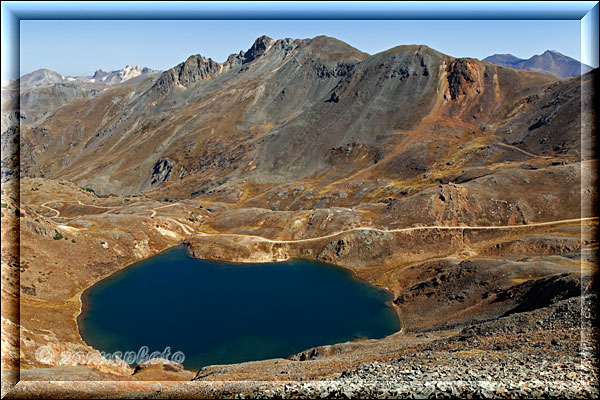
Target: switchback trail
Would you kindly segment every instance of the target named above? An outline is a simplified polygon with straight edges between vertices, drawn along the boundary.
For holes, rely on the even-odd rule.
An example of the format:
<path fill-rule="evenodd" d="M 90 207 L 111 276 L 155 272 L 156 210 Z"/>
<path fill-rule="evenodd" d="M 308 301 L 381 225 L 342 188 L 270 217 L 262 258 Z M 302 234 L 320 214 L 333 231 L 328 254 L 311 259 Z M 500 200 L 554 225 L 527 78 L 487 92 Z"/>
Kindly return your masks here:
<path fill-rule="evenodd" d="M 55 201 L 50 201 L 45 203 L 44 203 L 40 205 L 40 206 L 56 213 L 56 215 L 52 217 L 45 217 L 48 218 L 53 218 L 51 219 L 58 218 L 60 215 L 60 211 L 57 210 L 46 205 L 46 204 L 54 202 Z"/>

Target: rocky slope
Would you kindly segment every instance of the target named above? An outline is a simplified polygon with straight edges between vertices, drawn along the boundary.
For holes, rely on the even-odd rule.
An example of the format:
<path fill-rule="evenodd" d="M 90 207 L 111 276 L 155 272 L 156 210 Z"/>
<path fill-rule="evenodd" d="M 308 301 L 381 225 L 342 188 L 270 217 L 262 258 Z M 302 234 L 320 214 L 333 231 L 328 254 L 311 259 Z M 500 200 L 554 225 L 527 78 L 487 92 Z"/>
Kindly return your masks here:
<path fill-rule="evenodd" d="M 77 99 L 91 97 L 95 95 L 98 91 L 85 89 L 73 83 L 60 83 L 47 87 L 33 90 L 21 91 L 19 98 L 20 103 L 19 107 L 19 111 L 21 115 L 21 122 L 24 124 L 31 124 L 49 115 L 56 109 L 63 105 L 71 102 Z"/>
<path fill-rule="evenodd" d="M 191 392 L 201 397 L 327 395 L 392 396 L 441 394 L 580 396 L 597 394 L 597 371 L 577 359 L 590 354 L 580 334 L 595 335 L 578 303 L 580 293 L 594 299 L 597 267 L 597 155 L 595 146 L 597 98 L 589 93 L 598 83 L 596 70 L 574 79 L 558 80 L 549 75 L 514 69 L 468 58 L 456 59 L 422 45 L 400 46 L 375 55 L 367 55 L 334 38 L 274 39 L 262 36 L 246 52 L 233 53 L 223 64 L 197 54 L 157 76 L 69 101 L 33 123 L 14 127 L 22 115 L 3 114 L 2 153 L 2 305 L 3 333 L 3 371 L 20 366 L 29 386 L 12 392 L 15 397 L 46 388 L 44 381 L 67 379 L 128 381 L 112 387 L 111 397 L 126 391 L 184 397 Z M 276 261 L 297 257 L 323 261 L 351 269 L 357 277 L 391 291 L 404 330 L 383 340 L 365 340 L 309 349 L 290 358 L 227 366 L 212 366 L 192 372 L 173 365 L 145 366 L 136 371 L 122 363 L 110 364 L 41 362 L 34 353 L 38 346 L 96 354 L 78 335 L 76 321 L 82 291 L 104 277 L 176 243 L 185 243 L 192 256 L 242 262 Z M 92 396 L 89 387 L 74 384 L 57 392 Z M 190 380 L 195 382 L 161 386 L 141 380 Z M 508 383 L 522 377 L 534 383 L 524 389 Z M 22 246 L 5 246 L 3 241 L 19 239 Z M 467 382 L 438 386 L 449 379 Z M 15 184 L 20 164 L 20 190 Z"/>
<path fill-rule="evenodd" d="M 536 103 L 533 99 L 554 82 L 550 77 L 493 66 L 470 59 L 456 60 L 423 46 L 402 46 L 370 57 L 334 39 L 320 37 L 310 40 L 277 40 L 262 37 L 244 54 L 233 55 L 222 65 L 198 55 L 162 74 L 157 81 L 111 90 L 95 98 L 67 105 L 37 127 L 24 132 L 23 158 L 25 175 L 69 178 L 91 187 L 99 193 L 127 193 L 156 188 L 178 198 L 215 191 L 242 193 L 253 189 L 249 186 L 294 181 L 325 187 L 362 171 L 362 180 L 390 178 L 396 181 L 406 181 L 425 175 L 435 159 L 454 151 L 454 145 L 478 140 L 483 145 L 504 141 L 504 130 L 511 129 L 524 137 L 535 128 L 516 108 L 528 109 Z M 465 149 L 465 159 L 447 170 L 478 165 L 480 155 L 473 149 Z M 523 146 L 522 150 L 535 154 L 538 150 L 550 155 L 562 150 L 577 158 L 573 151 L 557 149 L 554 142 L 534 149 Z M 566 105 L 554 104 L 545 110 L 548 115 L 539 125 L 548 125 L 560 107 L 566 115 Z M 505 162 L 509 148 L 497 147 L 492 149 L 498 162 Z M 39 157 L 29 143 L 38 143 L 50 150 Z M 77 134 L 66 136 L 62 133 L 67 125 L 79 127 Z M 568 84 L 574 103 L 579 84 L 575 81 Z M 577 138 L 573 135 L 566 144 L 575 147 Z M 561 127 L 560 132 L 575 132 L 569 127 Z M 453 165 L 450 156 L 445 162 Z"/>

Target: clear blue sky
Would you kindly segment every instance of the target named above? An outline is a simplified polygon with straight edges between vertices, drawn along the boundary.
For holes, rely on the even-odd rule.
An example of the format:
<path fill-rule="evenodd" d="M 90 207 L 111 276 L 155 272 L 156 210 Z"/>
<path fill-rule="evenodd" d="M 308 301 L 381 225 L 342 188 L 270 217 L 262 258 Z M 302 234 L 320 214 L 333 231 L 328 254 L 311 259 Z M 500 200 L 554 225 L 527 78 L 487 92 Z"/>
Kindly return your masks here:
<path fill-rule="evenodd" d="M 97 69 L 108 71 L 122 68 L 126 65 L 141 65 L 156 69 L 167 69 L 183 61 L 192 54 L 201 54 L 220 62 L 225 60 L 229 54 L 247 50 L 256 38 L 264 34 L 274 38 L 310 38 L 320 34 L 335 37 L 365 52 L 372 54 L 403 44 L 425 44 L 450 56 L 483 58 L 494 53 L 510 53 L 523 59 L 550 49 L 580 60 L 580 20 L 529 21 L 418 21 L 414 20 L 372 21 L 308 21 L 304 20 L 280 21 L 235 20 L 227 21 L 202 20 L 194 21 L 94 21 L 66 21 L 22 20 L 20 24 L 20 55 L 21 75 L 40 68 L 47 68 L 65 75 L 90 75 Z"/>

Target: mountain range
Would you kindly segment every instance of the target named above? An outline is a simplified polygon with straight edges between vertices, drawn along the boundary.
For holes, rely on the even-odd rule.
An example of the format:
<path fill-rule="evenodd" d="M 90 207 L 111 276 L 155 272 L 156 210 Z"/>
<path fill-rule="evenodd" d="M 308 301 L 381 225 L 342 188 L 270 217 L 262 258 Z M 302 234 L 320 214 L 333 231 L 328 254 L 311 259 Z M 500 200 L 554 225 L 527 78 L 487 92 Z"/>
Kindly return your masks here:
<path fill-rule="evenodd" d="M 67 77 L 57 72 L 46 69 L 39 69 L 24 75 L 17 79 L 3 81 L 3 87 L 8 89 L 20 87 L 21 90 L 25 90 L 41 88 L 59 84 L 70 83 L 89 88 L 102 89 L 114 85 L 126 83 L 129 84 L 139 82 L 134 78 L 151 76 L 161 72 L 147 67 L 135 66 L 131 66 L 127 65 L 125 68 L 108 72 L 98 69 L 92 76 L 81 76 Z"/>
<path fill-rule="evenodd" d="M 8 341 L 2 359 L 25 380 L 68 381 L 74 373 L 86 381 L 199 379 L 213 381 L 290 381 L 339 377 L 346 380 L 373 368 L 366 381 L 410 378 L 411 384 L 428 375 L 459 382 L 477 375 L 504 382 L 543 376 L 581 388 L 582 302 L 594 303 L 593 275 L 597 269 L 597 181 L 596 124 L 598 68 L 573 78 L 560 79 L 544 71 L 530 71 L 471 58 L 455 58 L 424 45 L 401 45 L 370 55 L 332 37 L 274 39 L 261 35 L 248 50 L 234 52 L 222 63 L 197 53 L 157 75 L 132 67 L 111 75 L 99 70 L 83 86 L 46 72 L 40 79 L 26 78 L 36 86 L 21 93 L 21 107 L 2 112 L 2 236 L 3 318 L 17 328 Z M 42 362 L 35 354 L 45 344 L 57 351 L 95 351 L 79 336 L 77 318 L 82 309 L 81 295 L 88 287 L 126 267 L 182 243 L 193 257 L 213 260 L 262 263 L 298 258 L 329 263 L 350 269 L 356 277 L 389 291 L 403 330 L 383 339 L 355 340 L 310 349 L 285 359 L 206 367 L 193 373 L 180 367 L 132 368 L 126 365 L 62 365 L 62 361 Z M 588 397 L 595 391 L 562 392 L 536 386 L 536 393 Z M 303 282 L 288 296 L 310 295 L 311 282 Z M 521 64 L 512 55 L 495 56 L 495 62 Z M 516 398 L 521 384 L 498 392 Z M 175 263 L 168 279 L 179 277 Z M 550 53 L 555 67 L 563 60 Z M 506 369 L 507 360 L 520 368 Z M 7 237 L 17 245 L 6 246 Z"/>
<path fill-rule="evenodd" d="M 119 84 L 125 82 L 131 82 L 131 80 L 140 76 L 145 77 L 159 73 L 160 71 L 153 70 L 147 67 L 133 66 L 126 65 L 126 67 L 120 70 L 115 70 L 110 72 L 106 72 L 100 69 L 95 72 L 89 80 L 93 82 L 102 82 L 110 85 Z"/>
<path fill-rule="evenodd" d="M 524 150 L 537 154 L 572 153 L 579 148 L 578 121 L 571 120 L 563 111 L 576 105 L 576 82 L 560 82 L 552 76 L 493 65 L 473 59 L 450 57 L 423 45 L 399 46 L 371 56 L 336 39 L 322 36 L 311 39 L 271 39 L 263 35 L 246 52 L 234 53 L 223 63 L 198 55 L 138 84 L 119 87 L 64 105 L 40 124 L 23 131 L 22 172 L 27 175 L 72 178 L 102 193 L 129 193 L 159 188 L 178 198 L 218 192 L 233 199 L 248 195 L 259 185 L 302 181 L 307 192 L 310 186 L 335 188 L 336 184 L 345 187 L 358 175 L 363 180 L 385 179 L 421 185 L 423 180 L 454 181 L 471 170 L 480 170 L 481 151 L 471 147 L 478 142 L 500 159 L 515 157 L 493 143 L 519 144 Z M 457 154 L 449 155 L 456 142 L 466 142 Z M 558 95 L 563 101 L 546 105 L 543 100 Z M 48 149 L 40 155 L 36 150 L 41 144 Z"/>
<path fill-rule="evenodd" d="M 482 60 L 494 63 L 498 65 L 536 72 L 547 73 L 562 79 L 563 78 L 575 77 L 592 70 L 593 68 L 570 57 L 564 55 L 556 51 L 548 50 L 539 55 L 535 55 L 528 59 L 522 59 L 510 54 L 495 54 Z"/>
<path fill-rule="evenodd" d="M 66 77 L 54 71 L 46 69 L 40 69 L 27 74 L 17 79 L 3 81 L 2 99 L 7 103 L 3 104 L 3 111 L 11 111 L 10 116 L 3 115 L 4 119 L 10 118 L 19 120 L 27 124 L 33 123 L 46 116 L 57 108 L 76 99 L 93 96 L 102 90 L 120 85 L 129 85 L 137 83 L 146 78 L 161 73 L 146 67 L 134 66 L 127 66 L 123 69 L 106 72 L 99 69 L 91 76 Z M 19 115 L 17 119 L 15 112 Z"/>

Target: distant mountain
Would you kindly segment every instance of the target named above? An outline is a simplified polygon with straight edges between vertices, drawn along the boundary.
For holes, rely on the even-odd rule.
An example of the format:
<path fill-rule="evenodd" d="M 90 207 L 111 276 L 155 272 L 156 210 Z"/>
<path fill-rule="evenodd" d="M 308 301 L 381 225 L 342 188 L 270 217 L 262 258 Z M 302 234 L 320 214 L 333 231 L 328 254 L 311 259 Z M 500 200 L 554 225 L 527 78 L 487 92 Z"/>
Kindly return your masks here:
<path fill-rule="evenodd" d="M 482 61 L 491 62 L 501 66 L 511 66 L 518 63 L 519 62 L 524 61 L 524 59 L 519 58 L 511 54 L 494 54 L 494 55 L 487 57 Z"/>
<path fill-rule="evenodd" d="M 547 73 L 562 79 L 577 76 L 590 71 L 593 68 L 572 58 L 564 55 L 556 51 L 548 50 L 540 55 L 535 55 L 528 59 L 522 59 L 510 54 L 495 54 L 484 59 L 485 62 L 491 62 L 501 66 L 505 66 L 534 72 Z"/>
<path fill-rule="evenodd" d="M 141 76 L 148 76 L 160 73 L 161 71 L 154 70 L 147 67 L 137 66 L 131 66 L 127 65 L 124 69 L 116 70 L 110 72 L 106 72 L 100 69 L 95 72 L 90 79 L 94 82 L 98 83 L 102 82 L 111 85 L 122 83 Z"/>
<path fill-rule="evenodd" d="M 149 77 L 156 76 L 161 72 L 145 67 L 129 65 L 122 69 L 106 72 L 100 69 L 90 76 L 66 77 L 59 73 L 48 69 L 40 69 L 25 75 L 18 79 L 6 80 L 2 82 L 2 91 L 3 109 L 12 112 L 18 112 L 20 118 L 9 121 L 3 121 L 3 131 L 7 126 L 18 123 L 25 124 L 31 124 L 36 122 L 60 107 L 74 100 L 94 96 L 99 92 L 115 86 L 136 84 Z"/>
<path fill-rule="evenodd" d="M 100 89 L 125 83 L 138 83 L 141 79 L 158 74 L 161 72 L 147 67 L 127 65 L 125 68 L 108 72 L 99 69 L 91 76 L 66 77 L 59 73 L 48 69 L 40 69 L 25 75 L 18 79 L 6 80 L 2 80 L 2 88 L 15 89 L 19 87 L 23 90 L 35 89 L 53 86 L 56 84 L 63 84 L 67 83 L 74 84 L 89 88 Z"/>
<path fill-rule="evenodd" d="M 65 82 L 65 77 L 54 71 L 46 69 L 39 69 L 28 74 L 24 75 L 19 79 L 9 80 L 7 87 L 12 88 L 21 87 L 21 89 L 31 89 L 51 86 L 55 84 Z"/>
<path fill-rule="evenodd" d="M 116 86 L 137 84 L 149 77 L 157 76 L 162 72 L 145 67 L 129 65 L 122 69 L 106 72 L 100 69 L 90 76 L 66 77 L 59 73 L 46 69 L 40 69 L 24 75 L 20 78 L 2 81 L 2 90 L 3 110 L 11 111 L 10 115 L 19 114 L 19 118 L 8 121 L 5 117 L 2 127 L 4 131 L 7 126 L 18 123 L 25 124 L 31 124 L 48 115 L 60 107 L 74 100 L 93 96 L 102 91 Z"/>

